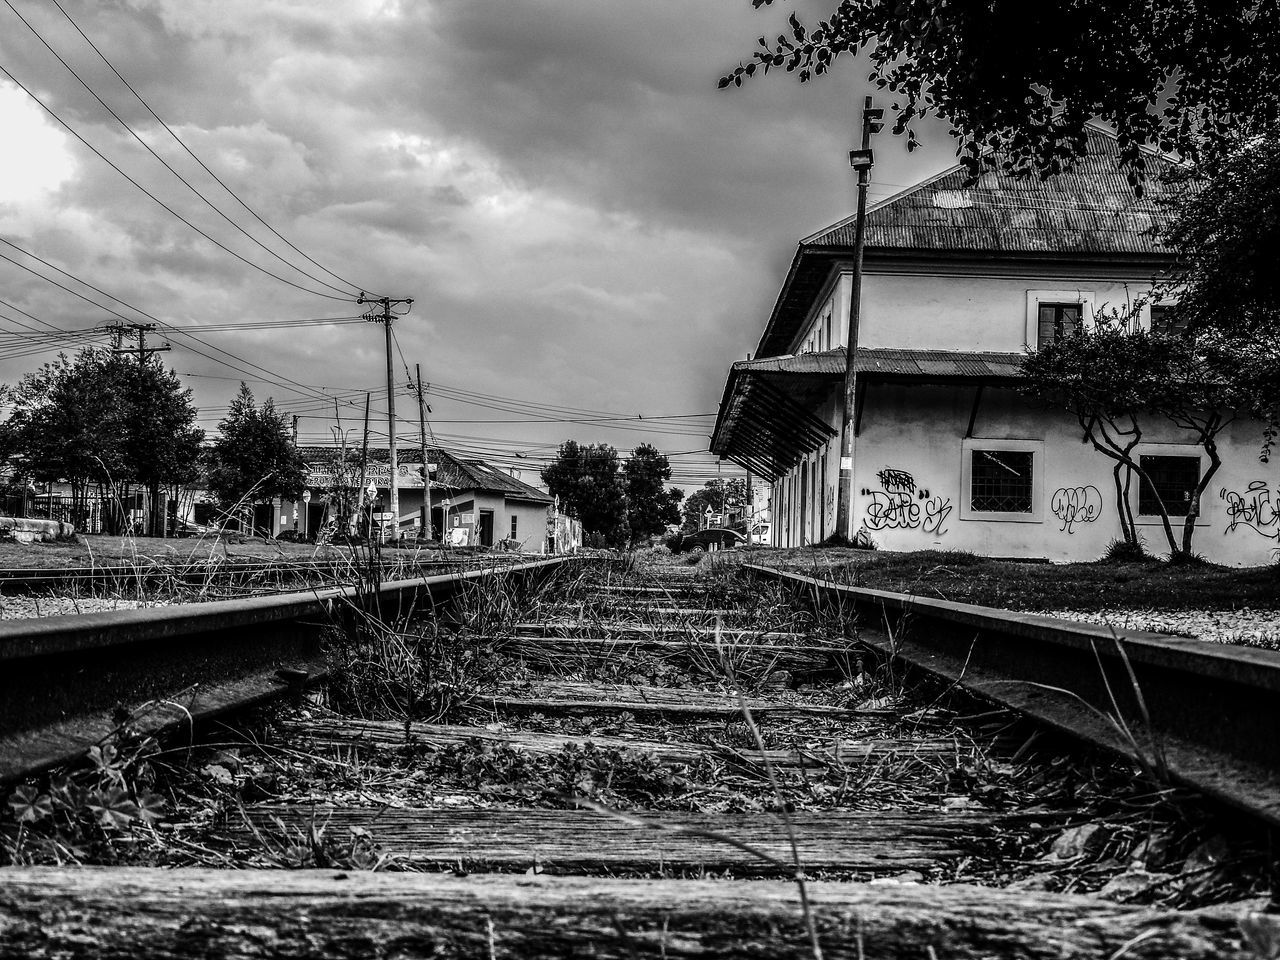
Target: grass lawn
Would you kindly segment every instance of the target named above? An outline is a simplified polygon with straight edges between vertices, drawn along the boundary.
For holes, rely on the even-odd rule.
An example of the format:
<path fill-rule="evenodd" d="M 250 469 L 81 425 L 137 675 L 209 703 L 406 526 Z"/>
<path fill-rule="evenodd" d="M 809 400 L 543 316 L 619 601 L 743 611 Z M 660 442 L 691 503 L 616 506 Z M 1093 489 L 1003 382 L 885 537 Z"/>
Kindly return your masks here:
<path fill-rule="evenodd" d="M 52 568 L 69 566 L 108 565 L 159 562 L 210 561 L 262 561 L 349 560 L 352 555 L 352 547 L 257 540 L 230 542 L 213 537 L 168 539 L 140 538 L 99 535 L 78 535 L 73 542 L 30 543 L 0 542 L 0 568 Z M 440 552 L 414 548 L 388 549 L 384 547 L 384 557 L 411 560 L 416 554 L 425 559 L 437 559 Z"/>
<path fill-rule="evenodd" d="M 1188 610 L 1223 609 L 1280 609 L 1280 565 L 1232 569 L 1207 563 L 1173 566 L 1159 560 L 1120 563 L 1098 562 L 1066 564 L 1027 563 L 987 559 L 963 552 L 927 551 L 904 553 L 882 551 L 870 552 L 838 548 L 754 549 L 738 552 L 744 561 L 875 588 L 1024 611 L 1138 609 Z"/>

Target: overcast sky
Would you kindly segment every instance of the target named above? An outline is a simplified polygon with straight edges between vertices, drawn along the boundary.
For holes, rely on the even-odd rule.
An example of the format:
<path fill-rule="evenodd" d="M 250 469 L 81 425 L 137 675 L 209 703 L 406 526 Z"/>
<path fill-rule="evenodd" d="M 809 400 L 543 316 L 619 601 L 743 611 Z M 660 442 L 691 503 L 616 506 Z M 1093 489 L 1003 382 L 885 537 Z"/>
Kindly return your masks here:
<path fill-rule="evenodd" d="M 749 0 L 61 0 L 67 13 L 182 142 L 297 251 L 274 236 L 197 164 L 116 77 L 51 0 L 6 0 L 0 7 L 0 65 L 88 142 L 173 211 L 168 212 L 85 146 L 8 79 L 0 75 L 0 237 L 126 303 L 114 302 L 1 244 L 0 252 L 139 322 L 153 317 L 196 335 L 149 335 L 174 347 L 164 358 L 193 389 L 205 429 L 214 430 L 240 380 L 300 419 L 302 442 L 330 441 L 334 395 L 351 438 L 358 443 L 365 390 L 374 390 L 374 440 L 385 443 L 385 352 L 381 326 L 360 322 L 263 329 L 266 323 L 360 315 L 351 294 L 358 289 L 415 300 L 410 314 L 395 322 L 397 381 L 418 362 L 430 387 L 431 429 L 443 445 L 499 463 L 536 465 L 564 438 L 611 443 L 624 453 L 645 440 L 668 452 L 686 486 L 716 474 L 708 434 L 721 393 L 728 364 L 753 350 L 799 238 L 852 212 L 855 192 L 846 157 L 867 71 L 853 63 L 810 85 L 781 73 L 721 92 L 715 80 L 751 50 L 758 35 L 779 33 L 791 4 L 753 10 Z M 120 319 L 0 259 L 0 381 L 11 383 L 58 349 L 107 338 L 32 337 L 30 329 L 91 330 Z M 944 127 L 924 125 L 924 148 L 909 156 L 899 140 L 880 138 L 871 198 L 885 197 L 955 161 Z M 15 8 L 118 115 L 225 215 L 226 220 L 169 172 L 81 85 L 15 14 Z M 416 400 L 404 389 L 397 397 L 401 441 L 416 439 Z M 649 423 L 491 422 L 560 419 L 642 415 Z M 219 248 L 173 214 L 177 213 L 261 270 Z"/>

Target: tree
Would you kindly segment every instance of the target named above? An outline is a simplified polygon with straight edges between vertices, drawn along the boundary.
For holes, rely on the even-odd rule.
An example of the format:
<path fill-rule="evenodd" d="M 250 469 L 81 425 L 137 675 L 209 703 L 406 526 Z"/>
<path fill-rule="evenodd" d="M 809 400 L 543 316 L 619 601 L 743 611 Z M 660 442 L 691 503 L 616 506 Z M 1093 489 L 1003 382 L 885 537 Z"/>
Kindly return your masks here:
<path fill-rule="evenodd" d="M 266 502 L 279 497 L 297 499 L 306 486 L 307 467 L 291 438 L 285 416 L 276 412 L 273 400 L 268 398 L 260 408 L 255 406 L 254 396 L 246 384 L 241 383 L 239 392 L 230 405 L 227 415 L 219 424 L 220 435 L 208 453 L 208 487 L 224 508 Z"/>
<path fill-rule="evenodd" d="M 664 488 L 664 483 L 672 477 L 669 460 L 650 444 L 641 444 L 633 450 L 624 467 L 626 483 L 627 518 L 633 543 L 664 531 L 667 525 L 681 523 L 680 504 L 685 494 L 676 487 Z"/>
<path fill-rule="evenodd" d="M 1177 298 L 1177 322 L 1199 342 L 1234 354 L 1240 362 L 1234 380 L 1239 400 L 1251 415 L 1266 424 L 1263 460 L 1275 438 L 1280 415 L 1280 271 L 1275 268 L 1280 259 L 1280 135 L 1251 139 L 1230 155 L 1189 169 L 1160 238 L 1177 256 L 1162 292 Z"/>
<path fill-rule="evenodd" d="M 702 488 L 689 495 L 684 503 L 682 531 L 687 534 L 700 529 L 706 509 L 710 509 L 713 514 L 724 514 L 731 505 L 746 505 L 746 487 L 745 480 L 741 478 L 731 478 L 726 480 L 716 479 L 706 482 Z"/>
<path fill-rule="evenodd" d="M 124 371 L 124 380 L 133 387 L 129 397 L 128 426 L 123 436 L 123 458 L 127 466 L 126 478 L 136 482 L 147 491 L 152 536 L 163 535 L 165 520 L 160 498 L 162 488 L 175 495 L 177 488 L 189 484 L 198 477 L 204 433 L 196 424 L 197 411 L 191 402 L 191 390 L 183 388 L 175 373 L 163 367 L 157 360 L 149 359 Z"/>
<path fill-rule="evenodd" d="M 1145 167 L 1143 144 L 1192 159 L 1212 156 L 1224 145 L 1275 129 L 1280 81 L 1280 5 L 1271 0 L 1216 0 L 1212 3 L 1187 3 L 1183 0 L 1086 1 L 1037 3 L 1015 0 L 957 3 L 940 0 L 838 0 L 831 15 L 808 26 L 792 13 L 788 32 L 771 41 L 762 36 L 750 58 L 719 80 L 722 88 L 778 67 L 797 74 L 802 83 L 825 73 L 843 55 L 865 53 L 872 65 L 871 81 L 893 95 L 894 133 L 908 133 L 908 148 L 915 146 L 912 120 L 934 113 L 950 121 L 963 160 L 975 178 L 995 147 L 1008 170 L 1051 175 L 1086 151 L 1085 123 L 1094 116 L 1115 126 L 1128 179 L 1140 193 Z M 775 0 L 751 0 L 756 8 Z"/>
<path fill-rule="evenodd" d="M 1135 549 L 1140 544 L 1130 502 L 1131 479 L 1135 473 L 1150 490 L 1155 487 L 1135 451 L 1150 420 L 1162 419 L 1188 434 L 1188 439 L 1204 448 L 1210 464 L 1190 496 L 1180 541 L 1175 536 L 1169 512 L 1159 497 L 1153 497 L 1173 559 L 1191 556 L 1195 520 L 1199 516 L 1201 497 L 1222 463 L 1215 444 L 1218 434 L 1236 417 L 1238 360 L 1234 352 L 1175 333 L 1155 333 L 1132 328 L 1129 318 L 1115 317 L 1041 347 L 1023 359 L 1023 392 L 1034 398 L 1065 409 L 1077 417 L 1085 440 L 1112 462 L 1117 512 L 1124 542 Z"/>
<path fill-rule="evenodd" d="M 71 360 L 64 356 L 21 379 L 18 385 L 4 391 L 14 408 L 2 431 L 5 457 L 16 459 L 19 473 L 34 480 L 68 482 L 72 488 L 73 516 L 86 516 L 89 490 L 94 487 L 108 504 L 103 523 L 112 533 L 124 530 L 124 504 L 132 498 L 133 485 L 141 485 L 148 492 L 153 534 L 162 532 L 163 517 L 159 497 L 161 487 L 175 488 L 195 480 L 204 433 L 195 424 L 197 413 L 176 375 L 152 358 L 140 364 L 105 350 L 87 348 Z"/>
<path fill-rule="evenodd" d="M 541 471 L 541 477 L 551 494 L 559 498 L 562 509 L 582 522 L 584 533 L 595 536 L 607 546 L 622 547 L 627 543 L 629 534 L 627 515 L 626 487 L 619 466 L 616 449 L 607 444 L 580 445 L 569 439 L 560 445 L 556 459 Z"/>

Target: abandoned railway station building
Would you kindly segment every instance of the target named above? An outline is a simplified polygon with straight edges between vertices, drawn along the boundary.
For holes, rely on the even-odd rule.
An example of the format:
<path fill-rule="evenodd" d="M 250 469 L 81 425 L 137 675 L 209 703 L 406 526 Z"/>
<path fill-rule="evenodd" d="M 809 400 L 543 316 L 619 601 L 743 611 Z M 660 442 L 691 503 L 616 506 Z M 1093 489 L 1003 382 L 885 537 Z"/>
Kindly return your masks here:
<path fill-rule="evenodd" d="M 1086 442 L 1075 416 L 1031 401 L 1017 391 L 1022 355 L 1112 310 L 1133 310 L 1133 322 L 1146 327 L 1167 322 L 1171 304 L 1152 297 L 1153 282 L 1172 260 L 1151 233 L 1162 215 L 1158 182 L 1139 200 L 1118 171 L 1117 141 L 1107 131 L 1090 127 L 1087 157 L 1049 180 L 1014 178 L 992 168 L 972 185 L 959 165 L 867 209 L 865 251 L 857 342 L 848 344 L 848 321 L 854 269 L 855 217 L 843 220 L 801 241 L 752 358 L 731 365 L 710 448 L 772 484 L 772 541 L 777 547 L 820 543 L 835 533 L 846 348 L 853 349 L 856 377 L 849 535 L 885 550 L 958 549 L 996 557 L 1096 560 L 1122 534 L 1112 462 Z M 1192 550 L 1212 561 L 1240 566 L 1267 563 L 1280 545 L 1280 472 L 1260 460 L 1262 429 L 1256 421 L 1236 419 L 1216 438 L 1222 464 L 1201 497 Z M 1164 503 L 1179 535 L 1194 490 L 1210 461 L 1191 434 L 1153 416 L 1143 422 L 1143 440 L 1134 452 L 1154 482 L 1149 486 L 1134 477 L 1127 495 L 1139 535 L 1152 553 L 1168 552 L 1155 496 Z M 1152 157 L 1153 179 L 1165 161 Z"/>

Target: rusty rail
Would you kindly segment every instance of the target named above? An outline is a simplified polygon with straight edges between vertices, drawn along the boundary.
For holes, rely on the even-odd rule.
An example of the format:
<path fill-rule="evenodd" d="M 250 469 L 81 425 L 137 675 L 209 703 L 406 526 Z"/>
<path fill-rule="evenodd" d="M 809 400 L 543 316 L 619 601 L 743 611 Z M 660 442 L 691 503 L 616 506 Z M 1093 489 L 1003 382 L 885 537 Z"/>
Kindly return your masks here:
<path fill-rule="evenodd" d="M 745 565 L 747 573 L 786 584 L 818 606 L 848 614 L 856 639 L 885 658 L 922 670 L 1075 736 L 1117 752 L 1175 782 L 1243 810 L 1271 824 L 1280 824 L 1280 652 L 1187 639 L 840 584 L 755 565 Z"/>
<path fill-rule="evenodd" d="M 466 584 L 509 575 L 528 583 L 579 559 L 562 557 L 383 583 L 378 588 L 346 586 L 211 602 L 0 622 L 0 783 L 12 781 L 82 756 L 86 748 L 111 733 L 122 716 L 130 715 L 135 726 L 150 733 L 197 722 L 283 696 L 323 677 L 327 668 L 321 645 L 322 632 L 356 610 L 374 607 L 388 620 L 447 601 Z"/>

